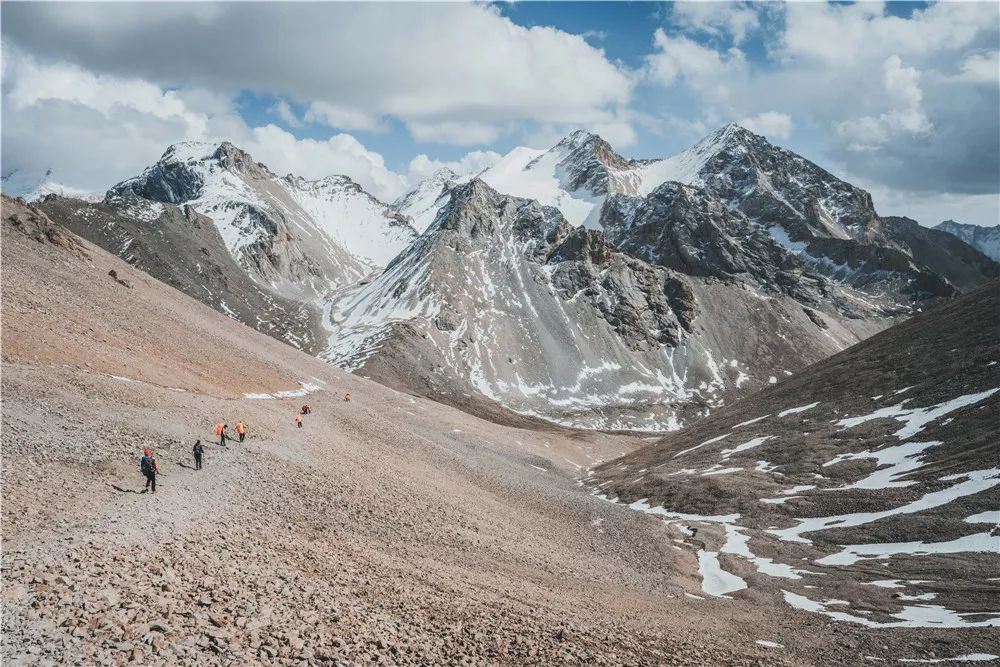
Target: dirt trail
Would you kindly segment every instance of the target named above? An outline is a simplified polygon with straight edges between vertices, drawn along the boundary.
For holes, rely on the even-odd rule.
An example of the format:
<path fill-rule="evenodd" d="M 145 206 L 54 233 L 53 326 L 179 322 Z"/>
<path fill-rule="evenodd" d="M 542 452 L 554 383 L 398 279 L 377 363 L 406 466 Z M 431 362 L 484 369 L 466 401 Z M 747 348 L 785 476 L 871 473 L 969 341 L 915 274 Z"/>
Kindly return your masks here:
<path fill-rule="evenodd" d="M 598 500 L 577 483 L 585 468 L 640 445 L 630 437 L 503 426 L 345 374 L 220 316 L 85 243 L 78 247 L 43 232 L 38 239 L 3 226 L 3 641 L 0 654 L 5 664 L 168 665 L 327 664 L 522 665 L 706 665 L 837 664 L 842 659 L 825 621 L 779 609 L 763 618 L 754 601 L 688 598 L 700 590 L 694 547 L 653 518 Z M 210 444 L 203 471 L 190 471 L 191 446 L 219 421 L 248 420 L 250 439 L 223 449 Z M 156 495 L 117 491 L 142 488 L 137 459 L 146 445 L 157 451 L 164 473 Z M 243 394 L 297 390 L 302 382 L 320 387 L 304 398 L 253 400 Z M 316 410 L 298 430 L 291 419 L 304 401 Z M 784 649 L 762 648 L 756 640 L 778 640 Z"/>

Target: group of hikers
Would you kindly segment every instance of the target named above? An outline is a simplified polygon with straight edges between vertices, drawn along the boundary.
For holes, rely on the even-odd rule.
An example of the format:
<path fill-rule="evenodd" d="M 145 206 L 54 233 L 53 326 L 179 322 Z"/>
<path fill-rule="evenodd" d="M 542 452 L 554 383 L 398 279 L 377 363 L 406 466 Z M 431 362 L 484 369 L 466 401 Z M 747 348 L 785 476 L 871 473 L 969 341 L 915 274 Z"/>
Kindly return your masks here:
<path fill-rule="evenodd" d="M 226 446 L 227 439 L 231 439 L 228 424 L 219 422 L 215 428 L 215 434 L 219 439 L 218 445 L 222 446 Z M 241 420 L 236 425 L 235 429 L 238 438 L 238 442 L 242 443 L 245 439 L 247 431 L 247 427 L 245 422 Z M 200 458 L 196 454 L 196 459 Z M 200 464 L 197 465 L 200 469 Z"/>
<path fill-rule="evenodd" d="M 146 477 L 146 484 L 143 493 L 149 492 L 156 493 L 156 477 L 160 471 L 159 464 L 150 449 L 144 449 L 139 466 L 141 473 Z M 214 432 L 220 446 L 226 446 L 228 440 L 233 440 L 230 433 L 228 424 L 221 422 L 216 424 Z M 197 439 L 194 445 L 193 452 L 196 470 L 201 470 L 205 449 L 201 439 Z M 240 443 L 244 442 L 249 428 L 244 420 L 239 420 L 235 426 L 236 440 Z M 310 405 L 304 404 L 296 415 L 294 420 L 297 428 L 303 428 L 303 421 L 302 416 L 313 413 Z M 347 402 L 351 401 L 351 394 L 346 392 L 343 400 Z"/>

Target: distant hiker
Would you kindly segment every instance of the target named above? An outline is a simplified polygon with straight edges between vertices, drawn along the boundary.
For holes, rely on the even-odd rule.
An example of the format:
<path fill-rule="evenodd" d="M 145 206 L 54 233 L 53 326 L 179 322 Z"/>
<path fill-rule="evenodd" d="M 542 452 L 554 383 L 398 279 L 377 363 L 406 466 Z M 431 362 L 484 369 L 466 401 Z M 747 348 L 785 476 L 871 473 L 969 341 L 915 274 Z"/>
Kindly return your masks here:
<path fill-rule="evenodd" d="M 156 476 L 159 472 L 159 466 L 150 449 L 144 449 L 144 455 L 140 461 L 140 470 L 146 478 L 146 483 L 144 493 L 150 490 L 155 494 L 156 486 Z"/>
<path fill-rule="evenodd" d="M 226 445 L 226 440 L 228 436 L 228 425 L 223 423 L 217 424 L 215 434 L 219 439 L 219 443 L 222 447 Z"/>
<path fill-rule="evenodd" d="M 310 414 L 311 412 L 311 406 L 307 405 L 303 405 L 301 408 L 301 414 L 303 415 Z"/>
<path fill-rule="evenodd" d="M 296 415 L 295 418 L 296 427 L 301 428 L 303 424 L 303 421 L 301 415 Z"/>
<path fill-rule="evenodd" d="M 247 428 L 245 423 L 241 419 L 236 426 L 236 431 L 238 435 L 238 439 L 240 443 L 244 442 L 246 434 Z"/>
<path fill-rule="evenodd" d="M 347 402 L 351 401 L 351 397 L 350 392 L 345 392 L 344 397 L 344 401 Z"/>
<path fill-rule="evenodd" d="M 204 448 L 200 439 L 196 441 L 193 450 L 194 458 L 195 460 L 196 470 L 202 469 L 202 457 L 204 452 Z"/>

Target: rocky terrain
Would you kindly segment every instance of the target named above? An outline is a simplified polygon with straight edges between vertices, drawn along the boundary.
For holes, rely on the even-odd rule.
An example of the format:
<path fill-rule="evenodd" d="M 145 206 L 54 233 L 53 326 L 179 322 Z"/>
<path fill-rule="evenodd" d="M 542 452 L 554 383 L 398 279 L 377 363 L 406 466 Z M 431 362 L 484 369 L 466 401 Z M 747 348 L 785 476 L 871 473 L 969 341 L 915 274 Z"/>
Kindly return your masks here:
<path fill-rule="evenodd" d="M 585 484 L 601 497 L 660 518 L 673 530 L 696 535 L 703 542 L 698 558 L 706 595 L 792 607 L 824 616 L 840 627 L 894 628 L 893 635 L 909 637 L 913 647 L 934 645 L 937 657 L 996 653 L 995 628 L 1000 626 L 1000 459 L 996 440 L 1000 421 L 1000 344 L 996 320 L 1000 307 L 1000 281 L 995 281 L 877 335 L 798 374 L 622 458 L 594 468 Z"/>
<path fill-rule="evenodd" d="M 100 204 L 49 196 L 39 205 L 59 223 L 227 315 L 348 370 L 508 423 L 539 418 L 574 427 L 652 431 L 670 430 L 853 344 L 933 303 L 1000 275 L 1000 266 L 954 236 L 923 228 L 909 219 L 878 217 L 867 193 L 739 126 L 729 124 L 679 155 L 663 160 L 626 160 L 598 135 L 577 131 L 545 151 L 517 148 L 475 177 L 442 169 L 387 206 L 343 176 L 309 182 L 292 176 L 281 178 L 232 144 L 176 144 L 141 175 L 114 186 Z"/>
<path fill-rule="evenodd" d="M 951 220 L 947 220 L 935 226 L 934 229 L 951 234 L 978 250 L 995 261 L 1000 261 L 1000 226 L 984 227 L 977 225 L 959 223 Z"/>
<path fill-rule="evenodd" d="M 514 150 L 472 181 L 441 172 L 397 202 L 400 211 L 425 232 L 378 280 L 339 294 L 330 307 L 331 345 L 322 357 L 369 376 L 458 405 L 481 406 L 483 396 L 523 414 L 536 415 L 573 426 L 646 430 L 666 430 L 848 346 L 932 303 L 1000 275 L 1000 267 L 972 247 L 903 218 L 879 218 L 868 194 L 759 136 L 731 124 L 680 155 L 664 160 L 626 160 L 598 136 L 577 131 L 547 151 Z M 511 210 L 522 210 L 529 199 L 558 210 L 563 221 L 540 224 L 502 221 Z M 635 267 L 668 269 L 671 287 L 604 268 L 619 254 Z M 474 225 L 454 224 L 457 208 L 478 222 Z M 573 236 L 564 236 L 573 225 L 582 225 Z M 554 319 L 537 313 L 563 313 Z"/>
<path fill-rule="evenodd" d="M 324 348 L 326 337 L 320 308 L 308 302 L 283 296 L 268 283 L 253 278 L 230 252 L 216 225 L 190 205 L 155 204 L 132 197 L 110 197 L 102 201 L 84 205 L 79 200 L 59 197 L 46 197 L 38 203 L 39 208 L 82 237 L 104 248 L 114 249 L 126 262 L 228 316 L 250 325 L 259 331 L 309 353 L 316 354 Z"/>
<path fill-rule="evenodd" d="M 3 200 L 3 618 L 2 661 L 11 665 L 80 664 L 419 664 L 792 665 L 812 662 L 808 645 L 779 651 L 759 644 L 796 625 L 799 614 L 790 611 L 764 628 L 749 610 L 739 619 L 713 617 L 714 603 L 684 596 L 698 587 L 691 546 L 676 546 L 648 518 L 596 499 L 578 486 L 578 470 L 635 448 L 636 439 L 596 434 L 506 427 L 349 375 L 212 311 L 49 221 L 41 211 Z M 248 442 L 221 447 L 211 442 L 211 426 L 219 420 L 249 422 Z M 155 449 L 161 468 L 156 494 L 143 494 L 137 463 L 143 447 Z M 209 442 L 204 471 L 192 471 L 191 448 L 196 437 Z M 303 401 L 314 406 L 302 430 L 291 419 Z M 842 654 L 831 643 L 823 655 L 830 665 Z"/>
<path fill-rule="evenodd" d="M 654 431 L 678 428 L 681 422 L 720 405 L 731 389 L 761 386 L 775 373 L 789 373 L 852 344 L 889 323 L 893 314 L 812 272 L 762 232 L 756 236 L 764 249 L 786 262 L 786 279 L 799 285 L 802 302 L 781 294 L 769 295 L 757 284 L 719 280 L 716 276 L 687 275 L 620 251 L 600 232 L 570 225 L 557 209 L 497 193 L 478 178 L 451 191 L 450 201 L 419 240 L 370 283 L 341 293 L 329 308 L 330 345 L 321 357 L 379 381 L 477 411 L 475 396 L 484 396 L 518 412 L 581 427 Z M 750 335 L 731 335 L 737 329 Z"/>
<path fill-rule="evenodd" d="M 759 496 L 742 497 L 705 480 L 734 482 L 746 476 L 671 477 L 668 485 L 641 486 L 649 465 L 706 434 L 731 427 L 779 404 L 798 406 L 789 424 L 824 425 L 825 406 L 802 407 L 828 385 L 850 383 L 855 403 L 840 402 L 841 419 L 867 413 L 871 385 L 915 383 L 889 400 L 904 427 L 926 426 L 919 439 L 940 438 L 925 469 L 897 461 L 888 476 L 902 483 L 917 473 L 933 488 L 962 491 L 960 512 L 919 514 L 928 541 L 981 531 L 997 498 L 972 493 L 968 482 L 995 479 L 980 467 L 995 448 L 983 423 L 995 422 L 996 396 L 980 396 L 995 378 L 992 352 L 968 332 L 966 354 L 920 341 L 919 333 L 936 324 L 947 342 L 960 331 L 991 331 L 985 319 L 995 312 L 995 285 L 818 366 L 649 449 L 636 437 L 498 424 L 347 374 L 220 315 L 55 224 L 36 208 L 3 199 L 3 635 L 0 650 L 4 664 L 331 664 L 842 665 L 867 659 L 931 661 L 959 656 L 990 657 L 990 586 L 995 554 L 936 557 L 926 569 L 908 564 L 865 569 L 873 624 L 898 606 L 958 609 L 948 622 L 969 627 L 868 628 L 850 583 L 852 623 L 787 604 L 751 576 L 742 558 L 722 549 L 721 564 L 752 581 L 752 587 L 712 596 L 704 575 L 713 567 L 704 554 L 733 530 L 736 548 L 744 532 L 713 520 L 670 521 L 599 497 L 589 471 L 604 460 L 635 452 L 594 472 L 612 480 L 599 488 L 629 500 L 649 491 L 650 503 L 679 501 L 673 488 L 685 489 L 689 511 L 742 511 Z M 777 470 L 759 482 L 766 494 L 785 499 L 778 488 L 807 479 L 806 469 L 827 453 L 803 454 L 805 443 L 766 453 Z M 852 442 L 851 452 L 870 449 L 888 424 L 883 420 L 823 432 Z M 210 436 L 213 423 L 239 419 L 250 423 L 248 442 L 219 447 Z M 156 494 L 143 494 L 137 459 L 145 446 L 154 449 L 162 467 Z M 829 588 L 856 579 L 864 561 L 792 583 Z M 823 470 L 831 486 L 871 468 L 861 455 Z M 899 376 L 860 373 L 875 349 Z M 209 443 L 204 471 L 193 471 L 190 450 L 197 437 Z M 970 394 L 963 407 L 929 413 L 913 409 Z M 751 434 L 776 431 L 781 416 L 738 426 Z M 695 450 L 686 466 L 714 463 L 719 448 Z M 800 491 L 786 504 L 794 513 L 823 494 Z M 789 542 L 774 558 L 811 553 L 815 546 Z M 303 401 L 314 407 L 300 430 L 291 419 Z M 904 602 L 903 595 L 942 596 L 929 604 Z M 841 491 L 863 510 L 867 491 Z M 939 383 L 932 372 L 946 364 L 956 370 Z M 899 338 L 917 341 L 911 357 L 902 353 Z M 801 597 L 834 605 L 808 588 Z M 817 563 L 795 562 L 795 570 L 820 569 Z M 935 582 L 881 582 L 897 576 Z M 767 553 L 753 531 L 753 553 Z M 889 490 L 893 494 L 916 494 L 922 487 Z"/>

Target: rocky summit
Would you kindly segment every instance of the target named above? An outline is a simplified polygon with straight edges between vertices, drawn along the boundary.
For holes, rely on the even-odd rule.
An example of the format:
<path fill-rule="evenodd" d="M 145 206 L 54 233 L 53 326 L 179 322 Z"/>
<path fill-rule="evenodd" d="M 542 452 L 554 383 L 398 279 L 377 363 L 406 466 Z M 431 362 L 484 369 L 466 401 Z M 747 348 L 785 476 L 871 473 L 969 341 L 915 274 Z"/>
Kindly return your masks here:
<path fill-rule="evenodd" d="M 477 175 L 441 169 L 390 204 L 381 203 L 345 176 L 309 181 L 293 175 L 279 177 L 233 144 L 177 144 L 140 175 L 113 186 L 98 203 L 48 195 L 38 205 L 56 221 L 225 314 L 345 369 L 484 415 L 503 420 L 542 419 L 573 427 L 653 431 L 672 429 L 829 356 L 941 300 L 1000 275 L 1000 265 L 952 235 L 876 214 L 869 194 L 739 125 L 726 125 L 675 157 L 645 160 L 623 158 L 600 136 L 577 130 L 545 151 L 517 148 Z"/>

